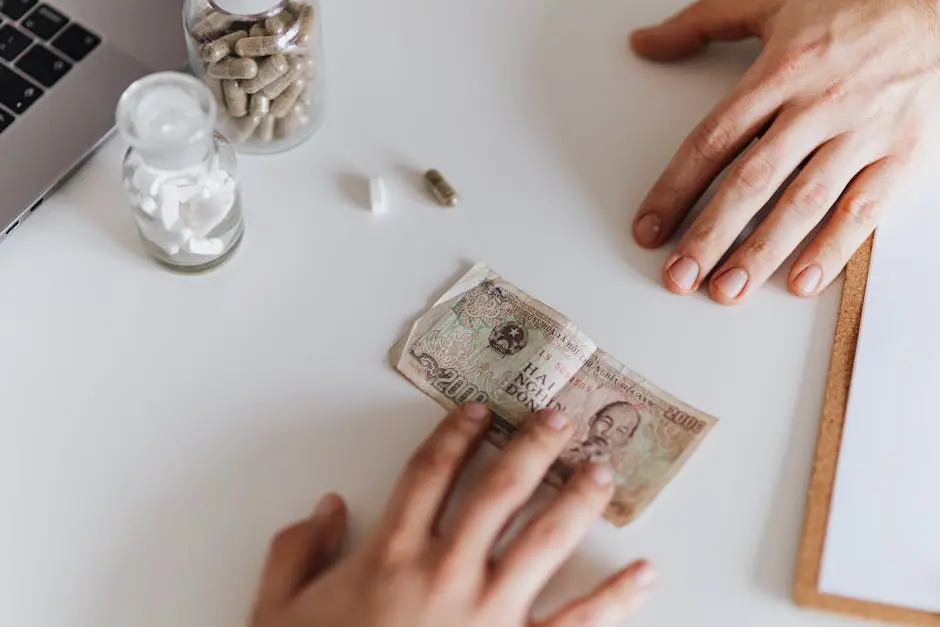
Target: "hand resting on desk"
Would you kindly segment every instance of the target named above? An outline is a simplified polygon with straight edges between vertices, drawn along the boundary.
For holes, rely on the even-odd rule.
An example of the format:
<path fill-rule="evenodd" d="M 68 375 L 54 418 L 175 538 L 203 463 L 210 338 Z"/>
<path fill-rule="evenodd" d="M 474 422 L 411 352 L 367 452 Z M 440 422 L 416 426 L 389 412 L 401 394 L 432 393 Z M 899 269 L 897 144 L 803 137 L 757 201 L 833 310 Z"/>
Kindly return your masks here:
<path fill-rule="evenodd" d="M 522 627 L 533 624 L 529 616 L 532 603 L 555 571 L 565 562 L 593 522 L 598 519 L 613 495 L 612 473 L 603 465 L 588 465 L 572 478 L 548 507 L 536 517 L 496 556 L 492 549 L 515 514 L 526 503 L 572 435 L 572 428 L 558 412 L 547 410 L 535 415 L 473 490 L 457 515 L 453 530 L 441 531 L 438 521 L 463 466 L 481 440 L 490 415 L 483 405 L 470 405 L 449 415 L 413 455 L 388 502 L 382 520 L 369 539 L 349 556 L 340 558 L 346 530 L 347 511 L 341 498 L 330 494 L 321 500 L 311 517 L 281 531 L 272 543 L 253 612 L 250 627 Z M 654 578 L 651 565 L 640 560 L 609 578 L 592 593 L 537 624 L 543 627 L 615 627 L 636 608 Z"/>
<path fill-rule="evenodd" d="M 661 25 L 633 32 L 631 45 L 638 54 L 657 61 L 674 61 L 702 51 L 710 41 L 729 41 L 755 36 L 763 41 L 763 51 L 731 93 L 692 131 L 636 213 L 633 237 L 643 246 L 653 248 L 664 244 L 713 180 L 739 155 L 715 195 L 679 242 L 663 267 L 663 282 L 673 293 L 693 293 L 710 275 L 709 294 L 721 304 L 735 304 L 762 285 L 819 223 L 822 227 L 789 270 L 789 291 L 801 296 L 815 296 L 836 278 L 851 256 L 871 234 L 884 210 L 897 208 L 899 197 L 923 167 L 940 167 L 929 155 L 940 143 L 940 0 L 700 0 Z M 722 262 L 745 227 L 802 163 L 804 167 L 756 230 Z"/>

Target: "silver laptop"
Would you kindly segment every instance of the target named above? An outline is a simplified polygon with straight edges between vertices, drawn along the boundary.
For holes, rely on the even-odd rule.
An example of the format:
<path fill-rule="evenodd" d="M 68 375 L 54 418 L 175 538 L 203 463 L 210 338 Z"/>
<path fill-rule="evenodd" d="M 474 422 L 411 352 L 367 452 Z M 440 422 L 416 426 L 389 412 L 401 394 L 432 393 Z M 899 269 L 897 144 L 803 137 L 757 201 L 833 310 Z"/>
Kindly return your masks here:
<path fill-rule="evenodd" d="M 182 0 L 0 0 L 0 242 L 8 236 L 38 207 L 47 194 L 81 164 L 113 128 L 115 108 L 121 93 L 135 80 L 154 71 L 183 68 L 186 60 L 182 23 Z"/>

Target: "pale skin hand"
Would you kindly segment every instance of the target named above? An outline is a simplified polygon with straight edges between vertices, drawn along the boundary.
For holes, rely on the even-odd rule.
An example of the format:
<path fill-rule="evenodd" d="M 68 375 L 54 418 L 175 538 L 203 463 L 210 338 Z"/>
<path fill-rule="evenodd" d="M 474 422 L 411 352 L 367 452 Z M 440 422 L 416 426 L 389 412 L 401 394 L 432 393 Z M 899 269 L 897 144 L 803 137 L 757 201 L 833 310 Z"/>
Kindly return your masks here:
<path fill-rule="evenodd" d="M 636 242 L 650 249 L 664 244 L 711 182 L 740 154 L 716 194 L 677 245 L 663 267 L 663 284 L 677 294 L 693 293 L 708 279 L 710 296 L 722 304 L 735 304 L 762 285 L 819 223 L 823 225 L 789 270 L 788 289 L 798 296 L 815 296 L 835 279 L 848 260 L 873 231 L 885 209 L 897 210 L 901 193 L 929 167 L 940 167 L 931 154 L 940 142 L 940 0 L 700 0 L 661 25 L 633 32 L 630 44 L 639 55 L 658 61 L 674 61 L 702 51 L 711 41 L 729 41 L 755 36 L 763 40 L 763 51 L 738 84 L 690 134 L 638 210 L 633 225 Z M 779 202 L 749 237 L 722 262 L 743 229 L 802 163 L 803 169 L 788 186 Z"/>
<path fill-rule="evenodd" d="M 458 513 L 454 529 L 442 534 L 438 521 L 461 469 L 481 441 L 490 416 L 485 406 L 473 404 L 451 413 L 413 455 L 388 503 L 383 518 L 371 537 L 349 556 L 339 560 L 346 531 L 347 510 L 340 496 L 328 495 L 321 500 L 311 517 L 281 531 L 272 543 L 251 620 L 251 627 L 521 627 L 616 627 L 637 607 L 655 576 L 647 561 L 637 561 L 605 581 L 587 596 L 569 604 L 548 619 L 537 623 L 528 617 L 534 600 L 555 571 L 564 563 L 613 496 L 611 471 L 600 465 L 586 465 L 498 556 L 492 548 L 515 513 L 526 503 L 572 435 L 572 428 L 559 412 L 543 411 L 533 417 L 474 489 Z"/>

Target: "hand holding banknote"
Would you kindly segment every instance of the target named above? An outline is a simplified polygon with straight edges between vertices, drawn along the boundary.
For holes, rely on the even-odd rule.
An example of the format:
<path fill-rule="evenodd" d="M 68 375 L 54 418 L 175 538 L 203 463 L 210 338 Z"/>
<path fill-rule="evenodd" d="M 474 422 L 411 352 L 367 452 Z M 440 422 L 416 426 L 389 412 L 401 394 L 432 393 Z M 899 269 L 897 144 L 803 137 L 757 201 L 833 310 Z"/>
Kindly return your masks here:
<path fill-rule="evenodd" d="M 608 504 L 614 491 L 613 478 L 605 464 L 584 464 L 555 499 L 497 554 L 493 551 L 508 524 L 531 496 L 551 464 L 566 447 L 574 429 L 561 412 L 546 409 L 526 421 L 517 436 L 473 489 L 456 514 L 454 524 L 443 530 L 439 520 L 447 504 L 452 486 L 490 424 L 490 413 L 484 405 L 471 404 L 452 412 L 416 451 L 399 480 L 378 527 L 364 543 L 345 558 L 340 558 L 346 532 L 347 511 L 341 498 L 333 494 L 323 498 L 310 517 L 282 531 L 272 543 L 249 627 L 582 627 L 616 627 L 633 611 L 653 581 L 653 569 L 646 561 L 635 562 L 600 584 L 594 591 L 537 623 L 530 618 L 532 603 L 555 571 L 565 562 L 588 529 Z"/>
<path fill-rule="evenodd" d="M 424 392 L 448 409 L 471 400 L 488 404 L 495 416 L 487 438 L 498 446 L 505 446 L 515 435 L 525 415 L 548 406 L 563 411 L 573 422 L 572 439 L 545 479 L 558 487 L 586 462 L 604 462 L 612 468 L 616 487 L 606 517 L 619 526 L 633 521 L 667 485 L 715 424 L 717 419 L 686 404 L 647 381 L 601 349 L 572 321 L 509 283 L 483 264 L 477 264 L 426 312 L 392 351 L 392 361 L 401 373 Z"/>

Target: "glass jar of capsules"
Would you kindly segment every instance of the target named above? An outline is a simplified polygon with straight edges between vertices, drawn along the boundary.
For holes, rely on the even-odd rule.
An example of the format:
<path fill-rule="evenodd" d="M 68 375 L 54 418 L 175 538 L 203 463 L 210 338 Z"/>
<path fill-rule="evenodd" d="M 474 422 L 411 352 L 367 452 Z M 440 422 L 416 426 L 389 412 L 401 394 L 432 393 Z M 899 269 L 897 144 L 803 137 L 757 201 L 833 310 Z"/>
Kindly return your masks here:
<path fill-rule="evenodd" d="M 306 141 L 322 124 L 324 113 L 323 46 L 319 0 L 186 0 L 184 7 L 184 22 L 192 72 L 209 87 L 219 104 L 218 130 L 242 153 L 269 154 L 291 149 Z"/>

